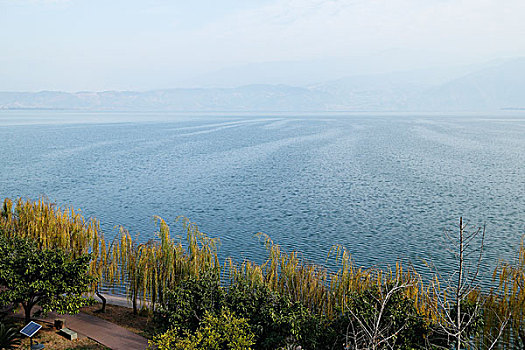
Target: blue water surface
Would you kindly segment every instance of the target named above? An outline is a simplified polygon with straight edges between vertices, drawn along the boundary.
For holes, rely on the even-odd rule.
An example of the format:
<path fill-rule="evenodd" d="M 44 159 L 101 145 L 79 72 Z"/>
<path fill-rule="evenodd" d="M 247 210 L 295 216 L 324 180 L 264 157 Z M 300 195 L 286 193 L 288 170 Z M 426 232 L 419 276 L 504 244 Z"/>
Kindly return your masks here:
<path fill-rule="evenodd" d="M 262 231 L 287 250 L 299 250 L 310 261 L 324 264 L 331 247 L 337 244 L 346 246 L 359 265 L 368 266 L 390 264 L 404 257 L 419 266 L 422 259 L 434 261 L 441 269 L 453 268 L 455 261 L 447 250 L 443 232 L 446 228 L 454 230 L 461 215 L 473 225 L 486 225 L 486 259 L 494 266 L 499 259 L 512 259 L 525 229 L 525 114 L 461 115 L 330 114 L 310 115 L 276 114 L 260 115 L 89 112 L 49 111 L 0 111 L 0 197 L 47 197 L 61 206 L 82 208 L 84 215 L 98 218 L 107 237 L 115 236 L 115 225 L 122 225 L 145 240 L 153 237 L 155 230 L 153 215 L 159 215 L 172 225 L 178 215 L 189 217 L 206 233 L 221 240 L 221 256 L 232 256 L 237 259 L 250 258 L 260 262 L 265 256 L 264 248 L 254 233 Z M 173 225 L 173 233 L 180 233 L 180 225 Z"/>

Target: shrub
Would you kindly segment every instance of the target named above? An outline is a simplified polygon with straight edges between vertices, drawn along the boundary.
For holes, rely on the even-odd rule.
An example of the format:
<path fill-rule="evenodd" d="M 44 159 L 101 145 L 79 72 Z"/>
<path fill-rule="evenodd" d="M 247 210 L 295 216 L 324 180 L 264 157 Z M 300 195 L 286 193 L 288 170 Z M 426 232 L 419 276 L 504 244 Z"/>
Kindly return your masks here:
<path fill-rule="evenodd" d="M 0 323 L 0 349 L 8 350 L 17 348 L 17 347 L 20 343 L 20 339 L 18 331 L 14 328 L 9 327 L 5 324 L 4 323 Z"/>
<path fill-rule="evenodd" d="M 293 302 L 287 297 L 272 291 L 264 284 L 254 284 L 243 278 L 236 278 L 227 290 L 221 287 L 218 273 L 214 271 L 208 271 L 198 277 L 190 277 L 184 280 L 175 288 L 167 292 L 165 301 L 162 307 L 155 312 L 155 320 L 161 331 L 171 330 L 161 336 L 171 339 L 182 334 L 195 332 L 201 327 L 205 316 L 215 317 L 225 308 L 245 318 L 256 345 L 256 349 L 274 349 L 292 344 L 296 344 L 311 349 L 318 348 L 319 341 L 324 326 L 322 318 L 314 315 L 304 306 L 299 302 Z"/>
<path fill-rule="evenodd" d="M 414 301 L 406 296 L 403 289 L 398 289 L 388 295 L 388 291 L 394 291 L 391 286 L 387 285 L 380 287 L 373 287 L 360 292 L 355 292 L 349 295 L 345 309 L 341 310 L 338 317 L 332 322 L 334 342 L 338 344 L 357 344 L 358 348 L 367 348 L 371 347 L 375 349 L 391 348 L 400 349 L 422 349 L 426 348 L 428 337 L 432 334 L 432 330 L 424 316 L 419 314 L 414 305 Z"/>
<path fill-rule="evenodd" d="M 482 306 L 480 300 L 464 300 L 461 304 L 461 314 L 463 315 L 461 328 L 462 330 L 463 342 L 460 346 L 467 346 L 474 341 L 484 340 L 482 332 L 485 322 Z M 450 336 L 456 330 L 450 324 L 449 322 L 442 322 L 440 327 L 434 327 L 435 329 L 429 337 L 429 343 L 437 347 L 439 346 L 449 348 L 453 345 L 457 348 L 457 342 L 455 338 Z M 456 320 L 457 316 L 457 303 L 453 303 L 450 308 L 449 313 L 452 320 Z M 489 341 L 490 338 L 484 339 Z"/>
<path fill-rule="evenodd" d="M 230 287 L 225 298 L 225 304 L 234 312 L 247 318 L 252 331 L 256 336 L 256 349 L 274 349 L 292 344 L 301 345 L 309 349 L 317 348 L 318 339 L 322 329 L 321 318 L 315 316 L 299 302 L 295 302 L 272 291 L 264 284 L 252 283 L 239 276 Z"/>
<path fill-rule="evenodd" d="M 177 328 L 182 330 L 195 331 L 203 319 L 206 312 L 213 314 L 220 312 L 224 297 L 225 292 L 220 285 L 219 272 L 212 270 L 203 273 L 201 276 L 192 276 L 180 282 L 178 286 L 168 291 L 163 305 L 155 312 L 155 322 L 163 331 L 169 329 Z"/>
<path fill-rule="evenodd" d="M 194 333 L 185 330 L 181 336 L 179 336 L 180 330 L 175 328 L 155 337 L 150 343 L 150 348 L 156 347 L 160 350 L 176 349 L 185 350 L 203 349 L 212 350 L 224 350 L 228 349 L 237 350 L 249 350 L 254 343 L 254 336 L 251 332 L 246 319 L 237 317 L 227 309 L 223 308 L 218 316 L 208 312 L 205 313 L 204 318 L 201 324 Z"/>

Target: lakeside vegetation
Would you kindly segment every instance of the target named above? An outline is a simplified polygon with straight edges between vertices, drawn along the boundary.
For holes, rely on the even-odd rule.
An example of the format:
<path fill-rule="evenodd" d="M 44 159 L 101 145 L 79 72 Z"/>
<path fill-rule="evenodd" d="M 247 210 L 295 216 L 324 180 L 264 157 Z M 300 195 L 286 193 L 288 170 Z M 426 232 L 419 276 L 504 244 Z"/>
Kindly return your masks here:
<path fill-rule="evenodd" d="M 519 344 L 524 318 L 525 248 L 522 243 L 515 262 L 499 262 L 493 273 L 493 288 L 483 290 L 477 282 L 477 272 L 481 260 L 475 260 L 473 266 L 469 266 L 466 255 L 482 251 L 483 245 L 475 247 L 475 238 L 483 238 L 484 230 L 478 229 L 469 230 L 461 221 L 456 233 L 458 241 L 454 247 L 459 263 L 451 281 L 437 275 L 426 280 L 413 266 L 399 263 L 388 269 L 366 268 L 355 266 L 348 249 L 336 246 L 329 254 L 337 268 L 334 272 L 307 261 L 297 252 L 286 252 L 266 235 L 258 234 L 267 247 L 268 257 L 262 265 L 247 260 L 238 262 L 231 258 L 220 261 L 218 254 L 218 240 L 201 232 L 196 224 L 182 217 L 179 221 L 185 232 L 185 239 L 173 239 L 168 223 L 156 216 L 157 230 L 154 239 L 141 243 L 122 227 L 114 240 L 107 242 L 96 219 L 84 219 L 80 211 L 60 208 L 42 199 L 37 201 L 5 199 L 0 214 L 0 229 L 3 239 L 10 242 L 25 240 L 42 251 L 58 251 L 68 257 L 68 264 L 83 258 L 90 279 L 78 285 L 74 281 L 75 292 L 97 293 L 101 283 L 124 285 L 135 314 L 144 309 L 153 314 L 155 329 L 152 333 L 152 344 L 161 349 L 272 349 L 301 347 L 305 349 L 438 349 L 489 348 L 510 349 Z M 4 271 L 0 271 L 0 301 L 7 303 L 14 286 L 7 283 Z M 48 310 L 63 310 L 57 299 L 49 304 Z M 67 312 L 76 312 L 81 305 L 70 302 Z"/>

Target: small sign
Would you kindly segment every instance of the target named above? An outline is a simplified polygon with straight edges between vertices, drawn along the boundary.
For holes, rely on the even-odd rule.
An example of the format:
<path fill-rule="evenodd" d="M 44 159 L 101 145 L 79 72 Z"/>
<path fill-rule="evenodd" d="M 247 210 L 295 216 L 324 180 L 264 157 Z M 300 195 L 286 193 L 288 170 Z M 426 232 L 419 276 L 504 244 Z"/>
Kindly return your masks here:
<path fill-rule="evenodd" d="M 42 328 L 42 326 L 32 321 L 26 325 L 20 332 L 21 333 L 26 336 L 29 337 L 31 337 Z"/>

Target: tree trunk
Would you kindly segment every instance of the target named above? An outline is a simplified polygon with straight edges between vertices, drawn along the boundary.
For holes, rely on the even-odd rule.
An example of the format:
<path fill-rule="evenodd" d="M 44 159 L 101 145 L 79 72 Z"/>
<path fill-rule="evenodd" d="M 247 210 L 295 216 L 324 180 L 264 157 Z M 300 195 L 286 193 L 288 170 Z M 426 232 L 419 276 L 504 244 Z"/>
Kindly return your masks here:
<path fill-rule="evenodd" d="M 28 304 L 23 304 L 23 307 L 25 315 L 25 322 L 26 324 L 30 322 L 31 320 L 31 315 L 32 305 Z"/>
<path fill-rule="evenodd" d="M 96 295 L 100 298 L 102 302 L 102 306 L 100 310 L 97 311 L 104 314 L 106 310 L 106 305 L 107 301 L 105 297 L 99 292 L 98 285 L 95 291 Z"/>

